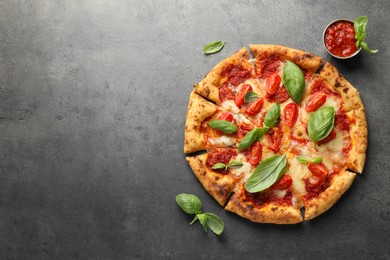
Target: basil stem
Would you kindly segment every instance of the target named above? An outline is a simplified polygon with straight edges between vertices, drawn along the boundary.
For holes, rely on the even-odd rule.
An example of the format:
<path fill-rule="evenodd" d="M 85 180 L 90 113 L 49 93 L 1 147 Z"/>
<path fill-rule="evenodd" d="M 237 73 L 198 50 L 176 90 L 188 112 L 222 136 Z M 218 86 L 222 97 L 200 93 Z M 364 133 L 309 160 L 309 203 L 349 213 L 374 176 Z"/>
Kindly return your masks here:
<path fill-rule="evenodd" d="M 368 22 L 368 17 L 366 16 L 361 16 L 354 19 L 354 26 L 356 43 L 356 47 L 359 48 L 361 47 L 362 48 L 366 51 L 371 54 L 377 53 L 379 51 L 377 50 L 372 50 L 370 49 L 365 41 L 366 33 L 366 26 Z"/>

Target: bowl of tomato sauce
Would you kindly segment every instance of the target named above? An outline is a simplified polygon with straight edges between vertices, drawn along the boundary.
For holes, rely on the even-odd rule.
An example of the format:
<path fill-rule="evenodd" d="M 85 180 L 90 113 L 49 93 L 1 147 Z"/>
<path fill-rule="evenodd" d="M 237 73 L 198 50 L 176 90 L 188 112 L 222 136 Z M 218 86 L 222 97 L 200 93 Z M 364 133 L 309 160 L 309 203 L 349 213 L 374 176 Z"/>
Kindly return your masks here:
<path fill-rule="evenodd" d="M 330 23 L 325 29 L 323 35 L 323 42 L 328 52 L 334 57 L 340 59 L 347 59 L 353 57 L 359 53 L 361 49 L 356 47 L 356 43 L 354 26 L 354 22 L 350 20 L 346 19 L 339 19 Z"/>

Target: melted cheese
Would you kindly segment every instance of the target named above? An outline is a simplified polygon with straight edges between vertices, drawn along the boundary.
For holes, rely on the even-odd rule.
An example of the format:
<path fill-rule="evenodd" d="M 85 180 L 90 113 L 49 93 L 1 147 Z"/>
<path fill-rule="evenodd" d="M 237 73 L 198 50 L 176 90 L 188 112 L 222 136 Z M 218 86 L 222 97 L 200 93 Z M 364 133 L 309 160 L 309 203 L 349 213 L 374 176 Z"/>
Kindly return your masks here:
<path fill-rule="evenodd" d="M 222 135 L 223 136 L 221 136 L 217 138 L 208 138 L 208 142 L 212 145 L 217 146 L 231 146 L 236 142 L 235 138 L 233 138 Z"/>
<path fill-rule="evenodd" d="M 272 195 L 277 198 L 281 198 L 285 197 L 285 194 L 286 196 L 288 190 L 286 189 L 284 190 L 272 190 Z"/>
<path fill-rule="evenodd" d="M 235 120 L 236 120 L 238 124 L 242 123 L 251 124 L 251 122 L 242 114 L 236 114 L 234 115 L 233 116 Z"/>
<path fill-rule="evenodd" d="M 306 177 L 311 175 L 306 165 L 301 164 L 296 160 L 295 155 L 293 155 L 288 157 L 289 165 L 288 171 L 293 181 L 293 187 L 296 192 L 297 196 L 298 195 L 306 194 L 305 184 L 304 180 Z"/>
<path fill-rule="evenodd" d="M 241 182 L 245 182 L 249 177 L 251 175 L 253 166 L 248 162 L 246 157 L 243 153 L 239 153 L 236 157 L 232 158 L 231 161 L 239 161 L 243 163 L 243 166 L 235 168 L 231 168 L 231 173 L 236 176 L 238 177 L 241 176 L 242 178 Z"/>
<path fill-rule="evenodd" d="M 232 112 L 236 114 L 240 112 L 240 110 L 233 100 L 227 100 L 223 102 L 222 101 L 221 106 L 227 110 Z"/>

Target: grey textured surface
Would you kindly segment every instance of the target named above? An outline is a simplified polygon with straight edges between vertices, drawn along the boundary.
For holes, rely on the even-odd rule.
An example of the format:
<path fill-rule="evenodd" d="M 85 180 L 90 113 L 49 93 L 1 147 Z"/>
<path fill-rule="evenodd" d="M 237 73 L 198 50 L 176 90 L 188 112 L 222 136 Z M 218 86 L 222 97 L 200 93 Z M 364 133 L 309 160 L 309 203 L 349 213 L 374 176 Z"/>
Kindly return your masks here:
<path fill-rule="evenodd" d="M 269 258 L 282 259 L 390 259 L 390 254 L 390 159 L 390 148 L 389 25 L 390 1 L 322 1 L 315 4 L 310 1 L 116 1 L 93 0 L 85 1 L 37 0 L 11 1 L 1 0 L 0 6 L 0 259 L 52 259 L 57 258 L 124 259 L 143 258 L 206 259 Z M 291 226 L 255 224 L 225 211 L 205 192 L 188 167 L 182 149 L 186 108 L 192 85 L 218 62 L 249 43 L 268 43 L 281 44 L 306 50 L 333 62 L 360 92 L 366 107 L 370 134 L 367 162 L 363 176 L 358 176 L 353 186 L 331 210 L 313 221 Z M 367 43 L 380 51 L 375 55 L 362 54 L 350 61 L 335 60 L 326 53 L 321 42 L 322 31 L 329 22 L 338 18 L 352 18 L 366 14 L 369 18 Z M 175 195 L 182 192 L 193 193 L 201 198 L 204 210 L 216 213 L 225 220 L 226 229 L 221 238 L 203 231 L 198 223 L 192 226 L 187 225 L 191 218 L 182 212 L 175 203 Z M 204 44 L 216 40 L 227 40 L 227 45 L 220 53 L 205 57 L 201 51 Z"/>

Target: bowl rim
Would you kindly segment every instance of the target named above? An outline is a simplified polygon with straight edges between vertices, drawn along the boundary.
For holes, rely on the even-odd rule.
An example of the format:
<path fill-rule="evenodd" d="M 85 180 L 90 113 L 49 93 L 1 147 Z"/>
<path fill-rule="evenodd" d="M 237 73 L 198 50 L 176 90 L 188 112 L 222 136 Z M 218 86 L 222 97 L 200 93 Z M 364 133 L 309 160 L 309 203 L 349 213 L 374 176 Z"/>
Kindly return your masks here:
<path fill-rule="evenodd" d="M 334 54 L 330 52 L 326 45 L 325 40 L 325 35 L 328 28 L 333 24 L 338 22 L 343 21 L 349 22 L 353 24 L 354 23 L 353 21 L 349 19 L 341 18 L 342 19 L 338 19 L 334 20 L 328 24 L 325 28 L 323 32 L 322 41 L 325 48 L 330 55 L 338 59 L 347 59 L 351 58 L 355 56 L 360 52 L 362 48 L 361 47 L 354 53 L 349 56 L 339 56 Z"/>

